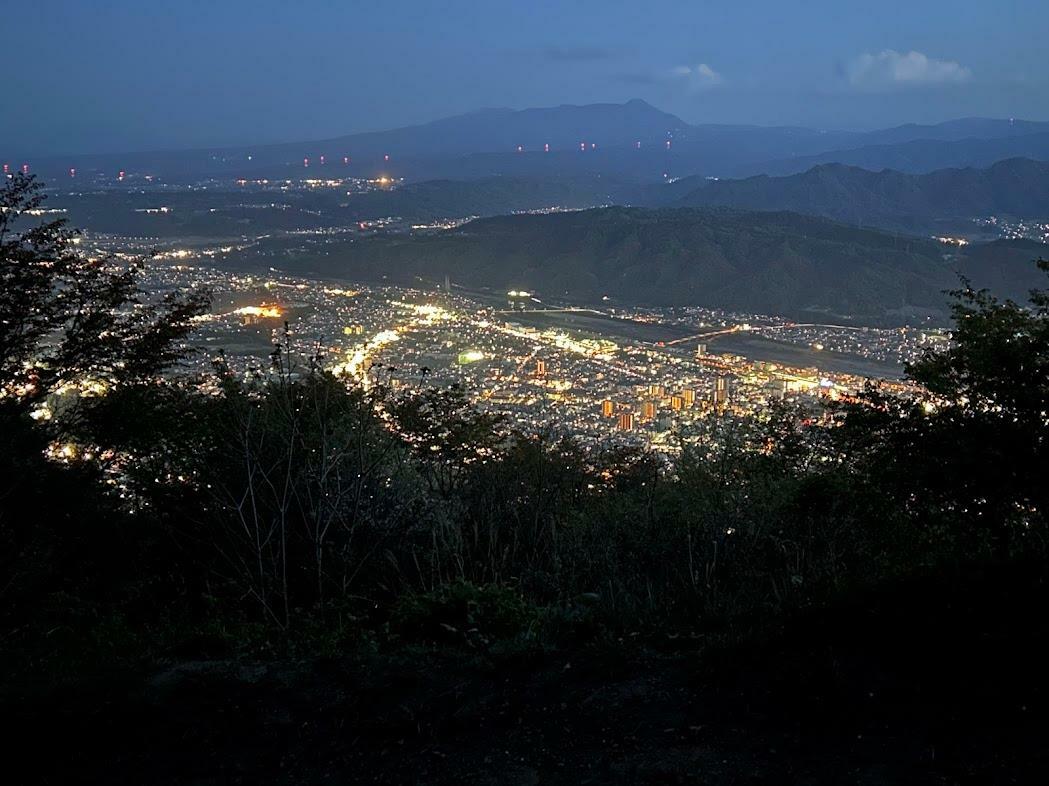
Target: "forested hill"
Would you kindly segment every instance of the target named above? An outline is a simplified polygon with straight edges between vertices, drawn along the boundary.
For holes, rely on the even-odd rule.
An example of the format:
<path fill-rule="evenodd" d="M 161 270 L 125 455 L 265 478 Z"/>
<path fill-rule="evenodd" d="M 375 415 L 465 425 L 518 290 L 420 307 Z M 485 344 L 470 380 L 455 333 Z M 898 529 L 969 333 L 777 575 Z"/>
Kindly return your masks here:
<path fill-rule="evenodd" d="M 1001 215 L 1040 219 L 1049 218 L 1049 162 L 1013 158 L 984 169 L 944 169 L 919 176 L 891 170 L 872 171 L 839 164 L 820 165 L 800 174 L 783 177 L 758 176 L 740 180 L 709 180 L 690 178 L 673 185 L 679 193 L 690 185 L 696 186 L 680 200 L 682 205 L 699 206 L 717 205 L 759 210 L 789 210 L 825 216 L 850 223 L 923 231 L 952 220 L 964 222 L 978 216 Z"/>
<path fill-rule="evenodd" d="M 472 180 L 432 180 L 407 184 L 393 190 L 378 190 L 356 195 L 346 201 L 347 208 L 354 217 L 367 219 L 393 215 L 408 219 L 423 220 L 472 216 L 487 216 L 554 207 L 581 208 L 624 203 L 636 198 L 640 189 L 614 179 L 597 177 L 531 178 L 497 176 Z"/>
<path fill-rule="evenodd" d="M 504 216 L 473 221 L 457 230 L 429 236 L 383 236 L 351 242 L 318 255 L 289 251 L 273 263 L 284 269 L 394 282 L 442 281 L 447 274 L 455 282 L 474 287 L 535 289 L 547 298 L 561 298 L 577 302 L 596 301 L 604 296 L 630 303 L 697 305 L 798 316 L 819 314 L 876 323 L 901 323 L 927 316 L 944 316 L 943 291 L 957 285 L 959 268 L 980 283 L 980 268 L 933 240 L 905 237 L 845 225 L 825 219 L 785 212 L 760 213 L 713 209 L 648 209 L 619 207 L 548 215 Z M 1025 295 L 1031 250 L 1001 244 L 980 259 L 980 266 L 995 261 L 997 275 L 1009 279 L 1010 295 Z"/>
<path fill-rule="evenodd" d="M 1043 161 L 1049 159 L 1049 133 L 1042 131 L 1015 136 L 990 138 L 969 138 L 952 140 L 917 138 L 892 144 L 873 144 L 847 149 L 837 149 L 806 156 L 800 156 L 767 162 L 758 166 L 756 171 L 771 174 L 793 174 L 823 163 L 838 163 L 873 170 L 890 169 L 914 173 L 926 173 L 950 167 L 987 167 L 998 161 L 1020 157 Z M 1028 130 L 1038 127 L 1030 124 Z"/>

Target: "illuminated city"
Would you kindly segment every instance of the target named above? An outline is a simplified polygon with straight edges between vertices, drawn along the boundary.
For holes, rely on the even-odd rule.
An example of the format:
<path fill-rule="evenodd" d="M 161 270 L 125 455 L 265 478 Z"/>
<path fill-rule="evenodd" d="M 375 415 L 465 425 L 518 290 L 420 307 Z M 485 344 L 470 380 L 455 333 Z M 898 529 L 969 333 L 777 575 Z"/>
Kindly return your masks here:
<path fill-rule="evenodd" d="M 159 262 L 149 266 L 149 286 L 159 292 L 204 285 L 216 293 L 214 314 L 200 318 L 193 341 L 200 347 L 186 371 L 207 379 L 215 349 L 222 348 L 231 367 L 240 374 L 268 373 L 268 357 L 287 320 L 292 353 L 301 360 L 320 353 L 328 367 L 352 385 L 383 386 L 396 395 L 428 387 L 462 386 L 482 410 L 507 414 L 511 426 L 529 434 L 553 428 L 595 446 L 608 441 L 643 445 L 668 454 L 677 453 L 704 420 L 725 416 L 762 417 L 770 401 L 787 399 L 819 410 L 817 404 L 852 397 L 871 379 L 901 392 L 902 364 L 943 341 L 943 335 L 912 329 L 851 329 L 834 326 L 801 325 L 758 315 L 728 314 L 699 309 L 618 311 L 614 316 L 593 309 L 547 308 L 530 293 L 509 291 L 503 304 L 487 304 L 437 288 L 426 291 L 235 274 L 208 267 Z M 535 319 L 589 317 L 585 331 L 563 323 L 543 328 L 530 323 Z M 732 350 L 739 336 L 762 342 Z M 604 334 L 594 330 L 593 319 L 602 319 Z M 625 338 L 617 330 L 647 338 Z M 531 308 L 521 309 L 522 297 Z"/>
<path fill-rule="evenodd" d="M 0 786 L 919 786 L 1049 784 L 1049 84 L 1047 0 L 804 3 L 593 0 L 179 2 L 54 0 L 4 4 L 5 89 L 0 104 L 0 715 L 4 720 Z"/>

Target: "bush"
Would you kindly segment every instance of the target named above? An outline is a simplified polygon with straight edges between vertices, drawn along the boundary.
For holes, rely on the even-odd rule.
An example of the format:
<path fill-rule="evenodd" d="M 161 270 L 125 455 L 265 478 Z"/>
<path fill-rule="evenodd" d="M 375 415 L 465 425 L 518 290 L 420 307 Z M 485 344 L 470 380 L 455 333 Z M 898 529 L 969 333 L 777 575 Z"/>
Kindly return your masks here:
<path fill-rule="evenodd" d="M 428 644 L 449 644 L 485 650 L 497 640 L 520 637 L 531 633 L 538 618 L 538 610 L 513 589 L 504 586 L 490 585 L 479 586 L 466 582 L 460 581 L 442 586 L 430 592 L 408 594 L 395 603 L 389 623 L 390 632 L 403 641 Z"/>

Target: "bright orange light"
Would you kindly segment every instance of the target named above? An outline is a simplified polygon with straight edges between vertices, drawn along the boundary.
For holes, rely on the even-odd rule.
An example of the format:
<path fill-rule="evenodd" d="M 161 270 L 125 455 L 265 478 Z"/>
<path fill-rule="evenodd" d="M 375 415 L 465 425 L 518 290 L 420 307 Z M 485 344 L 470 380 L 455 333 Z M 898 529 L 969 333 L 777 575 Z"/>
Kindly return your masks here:
<path fill-rule="evenodd" d="M 235 310 L 234 313 L 239 315 L 260 317 L 261 318 L 279 318 L 284 314 L 280 306 L 263 304 L 262 306 L 247 306 Z"/>

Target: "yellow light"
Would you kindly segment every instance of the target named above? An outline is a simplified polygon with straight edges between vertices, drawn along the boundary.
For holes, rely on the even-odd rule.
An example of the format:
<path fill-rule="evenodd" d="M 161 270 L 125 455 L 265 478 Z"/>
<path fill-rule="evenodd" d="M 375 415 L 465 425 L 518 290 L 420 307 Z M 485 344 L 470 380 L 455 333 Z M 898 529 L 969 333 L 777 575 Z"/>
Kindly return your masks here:
<path fill-rule="evenodd" d="M 262 318 L 277 318 L 281 317 L 283 313 L 279 306 L 272 305 L 264 305 L 260 306 L 248 306 L 236 309 L 233 313 L 246 316 L 254 316 Z"/>

